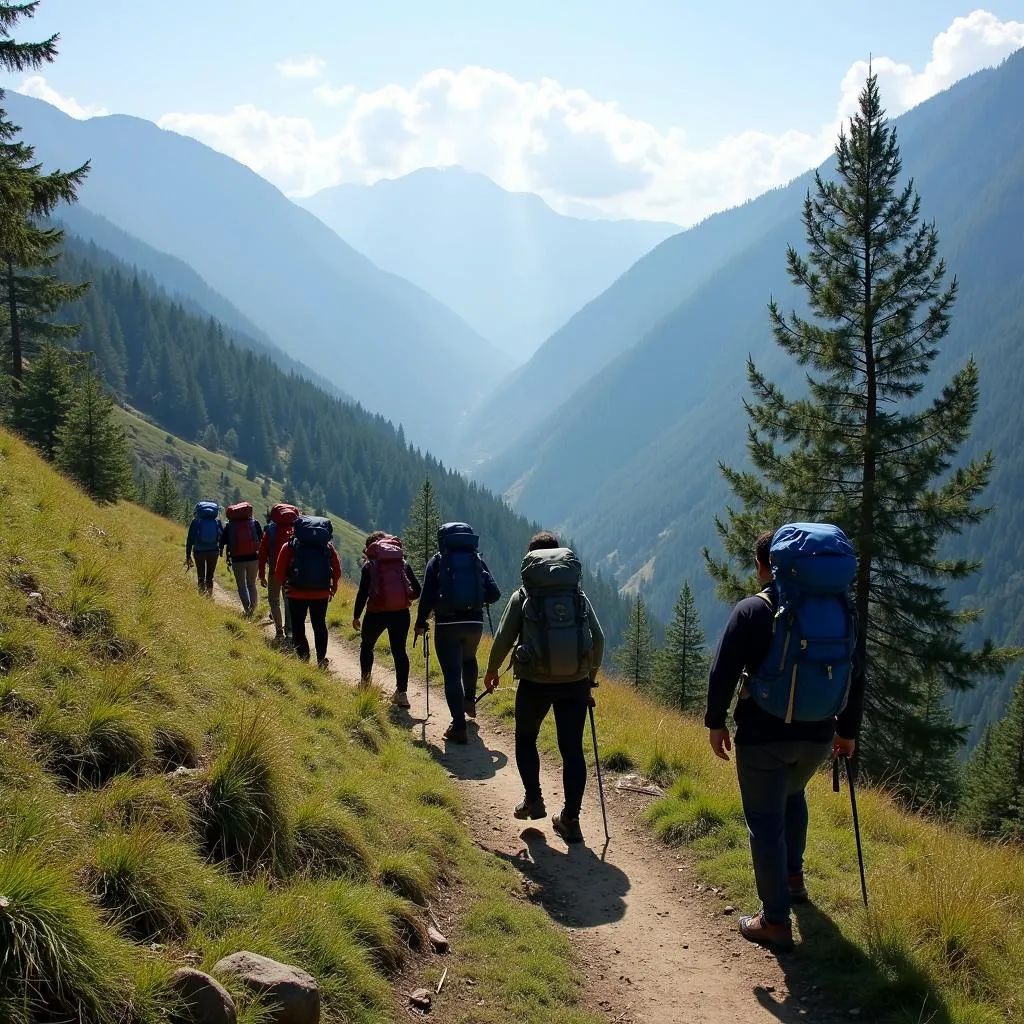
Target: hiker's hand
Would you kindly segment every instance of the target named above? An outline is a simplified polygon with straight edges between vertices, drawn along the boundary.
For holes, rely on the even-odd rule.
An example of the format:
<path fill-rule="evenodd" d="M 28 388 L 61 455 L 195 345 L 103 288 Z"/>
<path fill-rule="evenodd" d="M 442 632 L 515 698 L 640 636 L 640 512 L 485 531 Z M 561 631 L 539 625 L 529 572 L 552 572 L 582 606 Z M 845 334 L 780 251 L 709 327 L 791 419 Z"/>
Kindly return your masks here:
<path fill-rule="evenodd" d="M 488 693 L 492 693 L 498 686 L 500 682 L 500 674 L 495 670 L 490 670 L 486 672 L 484 680 L 484 687 Z"/>
<path fill-rule="evenodd" d="M 336 595 L 337 589 L 336 585 L 332 585 L 329 589 L 329 600 L 332 599 Z"/>
<path fill-rule="evenodd" d="M 712 749 L 717 758 L 727 761 L 731 760 L 728 753 L 732 748 L 732 742 L 728 729 L 709 729 L 709 741 Z"/>
<path fill-rule="evenodd" d="M 596 708 L 596 701 L 592 693 L 588 697 L 588 704 L 591 709 Z"/>
<path fill-rule="evenodd" d="M 192 558 L 188 557 L 186 560 L 186 568 L 189 570 L 193 568 L 194 562 Z"/>
<path fill-rule="evenodd" d="M 265 588 L 267 584 L 266 576 L 262 575 L 259 578 L 259 582 L 261 586 Z"/>
<path fill-rule="evenodd" d="M 851 738 L 846 738 L 836 735 L 833 740 L 833 744 L 832 753 L 833 759 L 844 758 L 849 758 L 853 756 L 856 748 L 856 740 Z"/>
<path fill-rule="evenodd" d="M 414 644 L 418 644 L 427 631 L 426 627 L 416 626 L 414 632 Z"/>
<path fill-rule="evenodd" d="M 352 629 L 356 632 L 360 632 L 361 628 L 361 623 L 359 618 L 353 618 L 352 623 Z"/>

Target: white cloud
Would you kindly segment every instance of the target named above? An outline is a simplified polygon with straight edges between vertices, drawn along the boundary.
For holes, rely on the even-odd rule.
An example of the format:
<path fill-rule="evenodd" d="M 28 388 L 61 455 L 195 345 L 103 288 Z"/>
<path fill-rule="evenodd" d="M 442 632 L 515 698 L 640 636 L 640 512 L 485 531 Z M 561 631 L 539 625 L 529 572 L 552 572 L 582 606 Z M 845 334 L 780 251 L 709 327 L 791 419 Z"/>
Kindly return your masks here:
<path fill-rule="evenodd" d="M 15 91 L 24 95 L 40 99 L 58 108 L 68 115 L 77 119 L 83 119 L 108 114 L 108 110 L 102 106 L 87 104 L 80 104 L 75 98 L 63 96 L 50 86 L 42 76 L 36 75 L 27 78 L 17 87 Z"/>
<path fill-rule="evenodd" d="M 322 81 L 312 92 L 333 114 L 329 131 L 309 118 L 281 116 L 244 104 L 227 113 L 168 113 L 159 124 L 196 137 L 248 164 L 291 194 L 302 195 L 339 182 L 370 182 L 407 173 L 419 167 L 458 164 L 486 174 L 507 188 L 537 192 L 557 208 L 580 215 L 625 216 L 673 220 L 685 225 L 785 182 L 829 155 L 841 120 L 852 111 L 868 66 L 858 61 L 839 82 L 836 116 L 824 125 L 772 134 L 750 129 L 699 148 L 691 144 L 682 126 L 661 130 L 584 91 L 566 87 L 552 79 L 522 82 L 503 72 L 480 67 L 432 70 L 409 87 L 392 84 L 367 92 Z M 890 114 L 899 114 L 974 71 L 999 62 L 1024 43 L 1024 22 L 1003 21 L 980 9 L 955 21 L 933 41 L 931 59 L 920 72 L 883 55 L 873 61 Z"/>
<path fill-rule="evenodd" d="M 299 79 L 318 79 L 324 76 L 326 68 L 326 62 L 322 59 L 312 55 L 306 57 L 296 58 L 286 58 L 277 64 L 277 70 L 284 78 Z"/>

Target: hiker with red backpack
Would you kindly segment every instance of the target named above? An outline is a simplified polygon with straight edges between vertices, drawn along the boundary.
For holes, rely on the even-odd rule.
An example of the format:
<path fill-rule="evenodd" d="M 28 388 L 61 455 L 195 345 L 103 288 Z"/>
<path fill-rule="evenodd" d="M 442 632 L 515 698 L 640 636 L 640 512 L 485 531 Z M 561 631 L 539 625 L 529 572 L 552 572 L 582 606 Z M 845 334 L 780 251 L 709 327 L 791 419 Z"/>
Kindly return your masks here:
<path fill-rule="evenodd" d="M 366 538 L 363 565 L 353 613 L 353 629 L 361 633 L 360 655 L 361 687 L 370 685 L 376 641 L 387 630 L 398 685 L 391 702 L 402 709 L 410 706 L 407 694 L 410 663 L 405 647 L 411 624 L 411 603 L 420 597 L 421 587 L 411 566 L 404 556 L 401 539 L 376 530 Z M 364 607 L 366 611 L 365 619 L 361 621 Z"/>
<path fill-rule="evenodd" d="M 793 948 L 791 906 L 809 900 L 802 867 L 808 824 L 805 786 L 829 757 L 849 759 L 854 754 L 862 717 L 864 690 L 863 649 L 850 592 L 858 561 L 844 531 L 830 524 L 792 523 L 759 536 L 754 553 L 758 578 L 766 589 L 736 604 L 718 644 L 710 670 L 705 721 L 714 755 L 726 761 L 733 744 L 725 719 L 739 681 L 741 690 L 734 711 L 737 772 L 761 911 L 755 915 L 739 917 L 739 930 L 746 939 L 775 950 Z"/>
<path fill-rule="evenodd" d="M 256 585 L 259 553 L 263 532 L 261 524 L 253 515 L 253 506 L 248 502 L 242 502 L 226 507 L 227 524 L 222 534 L 220 551 L 227 554 L 228 567 L 233 571 L 237 589 L 245 617 L 253 617 L 260 597 Z"/>
<path fill-rule="evenodd" d="M 291 635 L 291 622 L 290 609 L 283 585 L 277 581 L 275 569 L 279 553 L 291 538 L 295 522 L 302 512 L 292 504 L 278 503 L 269 510 L 267 527 L 261 539 L 258 555 L 258 573 L 260 585 L 267 587 L 267 596 L 272 618 L 275 624 L 276 640 L 280 641 Z M 269 582 L 266 574 L 269 567 L 270 573 Z"/>
<path fill-rule="evenodd" d="M 294 649 L 300 660 L 310 660 L 310 648 L 305 632 L 305 621 L 308 613 L 313 633 L 318 667 L 326 669 L 329 663 L 326 656 L 328 637 L 326 619 L 328 604 L 336 592 L 341 575 L 341 565 L 332 541 L 333 525 L 330 519 L 314 516 L 299 516 L 294 522 L 292 536 L 279 552 L 274 575 L 280 585 L 287 588 L 287 597 L 290 607 Z"/>
<path fill-rule="evenodd" d="M 194 514 L 187 533 L 185 556 L 187 570 L 196 565 L 198 588 L 204 596 L 212 597 L 215 572 L 224 528 L 219 518 L 219 506 L 217 502 L 209 501 L 199 501 L 194 508 Z"/>
<path fill-rule="evenodd" d="M 500 591 L 478 550 L 479 538 L 467 523 L 447 523 L 438 530 L 439 549 L 426 566 L 415 627 L 415 642 L 426 634 L 431 613 L 435 620 L 435 649 L 444 679 L 446 700 L 453 720 L 443 737 L 450 742 L 463 744 L 468 741 L 466 717 L 475 717 L 476 693 L 478 678 L 477 650 L 483 633 L 483 608 L 500 600 Z"/>

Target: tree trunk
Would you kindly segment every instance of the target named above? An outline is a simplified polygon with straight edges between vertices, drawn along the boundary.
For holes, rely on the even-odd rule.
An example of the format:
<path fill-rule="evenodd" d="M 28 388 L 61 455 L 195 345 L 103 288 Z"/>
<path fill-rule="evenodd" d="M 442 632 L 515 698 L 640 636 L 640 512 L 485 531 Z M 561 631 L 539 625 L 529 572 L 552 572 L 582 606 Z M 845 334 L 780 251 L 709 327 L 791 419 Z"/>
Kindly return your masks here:
<path fill-rule="evenodd" d="M 13 258 L 9 253 L 6 259 L 7 269 L 6 280 L 8 307 L 10 326 L 12 361 L 12 375 L 15 380 L 21 382 L 23 375 L 23 358 L 15 286 L 15 279 Z"/>

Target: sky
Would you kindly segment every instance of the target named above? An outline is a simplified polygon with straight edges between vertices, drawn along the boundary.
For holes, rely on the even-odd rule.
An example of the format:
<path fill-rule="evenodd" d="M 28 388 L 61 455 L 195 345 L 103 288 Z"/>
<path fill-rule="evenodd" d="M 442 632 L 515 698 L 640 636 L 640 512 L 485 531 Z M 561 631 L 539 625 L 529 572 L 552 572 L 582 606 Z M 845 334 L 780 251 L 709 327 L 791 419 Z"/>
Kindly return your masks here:
<path fill-rule="evenodd" d="M 304 0 L 295 4 L 250 0 L 42 0 L 37 17 L 17 30 L 23 39 L 61 32 L 60 57 L 37 74 L 7 75 L 0 84 L 52 102 L 77 117 L 119 112 L 139 116 L 206 143 L 244 162 L 292 196 L 306 195 L 339 183 L 371 183 L 423 167 L 456 164 L 486 174 L 505 188 L 539 194 L 561 212 L 582 216 L 669 220 L 685 226 L 783 183 L 826 158 L 864 80 L 870 55 L 890 114 L 901 113 L 975 70 L 996 64 L 1024 44 L 1024 3 L 989 3 L 984 9 L 948 0 L 868 0 L 842 6 L 811 0 L 674 0 L 403 0 Z"/>

